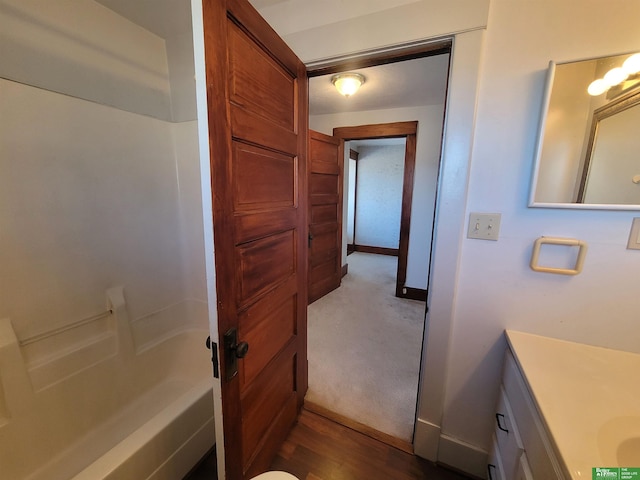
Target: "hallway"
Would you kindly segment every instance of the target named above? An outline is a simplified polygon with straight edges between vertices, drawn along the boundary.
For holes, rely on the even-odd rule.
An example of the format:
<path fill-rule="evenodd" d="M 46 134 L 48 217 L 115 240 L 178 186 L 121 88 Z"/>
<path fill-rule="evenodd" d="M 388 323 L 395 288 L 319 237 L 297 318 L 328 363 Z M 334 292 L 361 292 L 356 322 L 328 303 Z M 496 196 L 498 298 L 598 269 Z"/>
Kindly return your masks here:
<path fill-rule="evenodd" d="M 349 269 L 340 287 L 309 306 L 308 323 L 309 390 L 306 397 L 307 401 L 408 443 L 412 442 L 424 324 L 425 303 L 394 297 L 397 257 L 360 253 L 356 252 L 348 256 Z"/>

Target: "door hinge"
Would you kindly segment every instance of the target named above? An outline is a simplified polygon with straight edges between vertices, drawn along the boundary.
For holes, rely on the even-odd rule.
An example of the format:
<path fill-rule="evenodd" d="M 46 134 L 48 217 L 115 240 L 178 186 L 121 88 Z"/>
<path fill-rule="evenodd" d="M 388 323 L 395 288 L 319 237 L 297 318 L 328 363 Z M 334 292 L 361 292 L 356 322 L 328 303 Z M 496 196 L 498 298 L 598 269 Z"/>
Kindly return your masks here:
<path fill-rule="evenodd" d="M 219 369 L 218 352 L 218 348 L 216 342 L 211 342 L 210 335 L 206 341 L 206 347 L 211 350 L 212 354 L 211 360 L 213 365 L 213 374 L 214 378 L 219 379 Z"/>

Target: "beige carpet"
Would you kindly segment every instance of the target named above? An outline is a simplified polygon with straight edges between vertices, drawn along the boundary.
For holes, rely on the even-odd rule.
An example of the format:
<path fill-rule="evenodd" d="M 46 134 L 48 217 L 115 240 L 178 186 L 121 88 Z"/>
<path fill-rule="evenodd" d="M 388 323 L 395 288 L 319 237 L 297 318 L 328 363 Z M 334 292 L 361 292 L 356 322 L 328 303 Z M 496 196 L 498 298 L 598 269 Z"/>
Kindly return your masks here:
<path fill-rule="evenodd" d="M 394 297 L 397 258 L 388 256 L 354 253 L 348 256 L 348 275 L 343 278 L 341 287 L 309 306 L 308 323 L 309 390 L 306 399 L 332 411 L 408 442 L 412 442 L 424 321 L 425 303 Z"/>

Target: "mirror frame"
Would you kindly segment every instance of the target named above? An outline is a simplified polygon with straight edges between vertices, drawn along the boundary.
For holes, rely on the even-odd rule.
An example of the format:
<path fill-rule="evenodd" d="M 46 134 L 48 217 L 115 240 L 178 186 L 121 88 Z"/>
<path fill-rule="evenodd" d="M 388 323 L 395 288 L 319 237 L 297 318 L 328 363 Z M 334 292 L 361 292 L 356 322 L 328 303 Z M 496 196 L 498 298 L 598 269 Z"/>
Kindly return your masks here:
<path fill-rule="evenodd" d="M 552 89 L 557 65 L 554 61 L 550 61 L 548 67 L 538 128 L 536 145 L 529 193 L 528 208 L 547 208 L 589 210 L 617 210 L 636 211 L 640 210 L 640 204 L 599 204 L 543 202 L 535 201 L 535 195 L 539 172 L 544 135 Z M 600 108 L 594 112 L 590 133 L 587 154 L 586 158 L 590 159 L 596 132 L 597 122 L 613 114 L 630 107 L 633 101 L 640 102 L 640 90 L 624 97 Z M 583 197 L 584 182 L 589 169 L 585 159 L 581 172 L 579 196 Z M 621 102 L 626 102 L 624 107 L 616 108 Z M 595 117 L 598 110 L 602 111 L 600 117 Z"/>
<path fill-rule="evenodd" d="M 613 100 L 609 103 L 595 110 L 592 117 L 590 130 L 585 157 L 582 162 L 579 188 L 577 197 L 580 202 L 584 199 L 585 191 L 593 157 L 595 142 L 601 121 L 630 108 L 640 104 L 640 91 L 634 88 L 631 92 L 621 96 Z"/>

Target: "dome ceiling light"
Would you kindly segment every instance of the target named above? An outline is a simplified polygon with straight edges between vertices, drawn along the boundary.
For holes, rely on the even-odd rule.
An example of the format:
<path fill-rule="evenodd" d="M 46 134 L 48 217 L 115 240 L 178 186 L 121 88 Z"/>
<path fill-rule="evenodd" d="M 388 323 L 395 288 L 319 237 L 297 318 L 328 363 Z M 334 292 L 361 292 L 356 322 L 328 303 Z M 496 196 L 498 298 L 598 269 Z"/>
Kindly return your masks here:
<path fill-rule="evenodd" d="M 331 79 L 331 83 L 335 86 L 339 93 L 346 97 L 348 97 L 356 93 L 361 86 L 365 82 L 365 78 L 363 75 L 355 73 L 344 73 L 335 75 Z"/>

